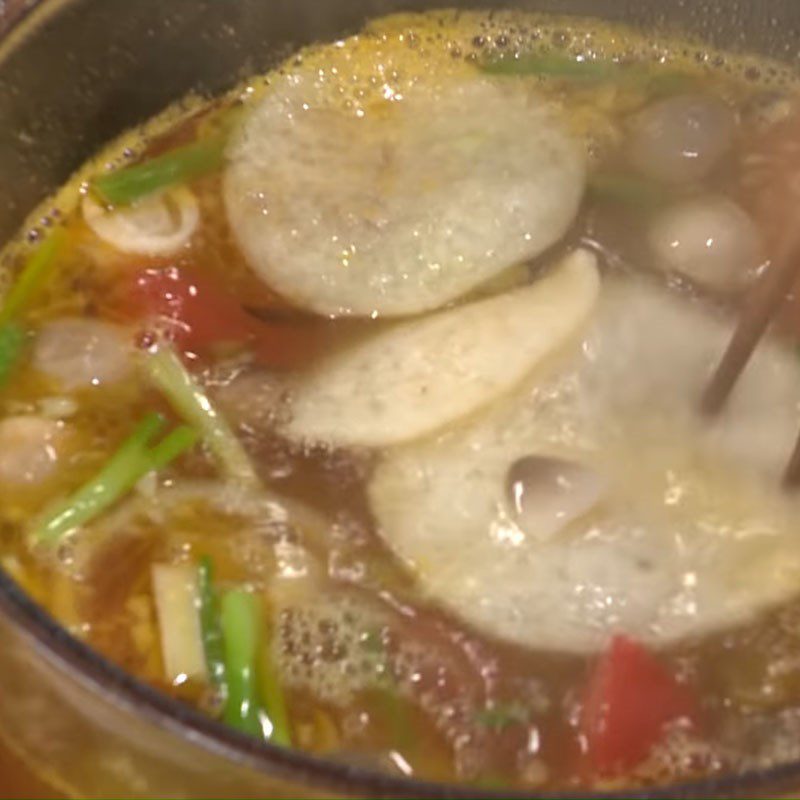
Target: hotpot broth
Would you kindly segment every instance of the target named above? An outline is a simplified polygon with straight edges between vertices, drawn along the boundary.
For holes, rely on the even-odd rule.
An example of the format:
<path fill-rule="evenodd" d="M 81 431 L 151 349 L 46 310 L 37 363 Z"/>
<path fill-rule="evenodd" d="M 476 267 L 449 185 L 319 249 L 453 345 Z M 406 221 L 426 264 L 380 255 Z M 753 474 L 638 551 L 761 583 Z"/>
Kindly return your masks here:
<path fill-rule="evenodd" d="M 756 215 L 745 156 L 769 127 L 791 113 L 795 79 L 778 65 L 711 52 L 680 42 L 647 40 L 622 27 L 520 14 L 453 14 L 445 12 L 375 21 L 355 39 L 303 51 L 266 79 L 257 77 L 217 100 L 190 99 L 110 146 L 35 214 L 4 257 L 9 287 L 22 264 L 56 228 L 65 230 L 48 280 L 20 319 L 41 337 L 48 325 L 72 316 L 118 326 L 124 341 L 81 384 L 81 362 L 63 368 L 70 346 L 63 328 L 56 327 L 50 361 L 36 341 L 0 391 L 3 418 L 14 418 L 7 446 L 46 441 L 23 481 L 1 462 L 0 504 L 3 566 L 72 632 L 132 673 L 211 714 L 221 715 L 224 702 L 208 677 L 168 678 L 153 584 L 153 564 L 195 565 L 202 556 L 211 560 L 218 590 L 247 586 L 264 608 L 258 653 L 261 697 L 274 698 L 277 675 L 294 746 L 334 758 L 428 779 L 541 789 L 665 782 L 772 764 L 800 756 L 797 750 L 800 606 L 794 599 L 758 612 L 739 624 L 712 625 L 712 631 L 655 644 L 659 662 L 694 696 L 701 722 L 671 719 L 646 757 L 610 769 L 587 766 L 581 711 L 602 647 L 535 648 L 502 639 L 425 594 L 414 574 L 381 539 L 370 498 L 370 481 L 393 451 L 385 447 L 303 445 L 282 435 L 296 379 L 397 322 L 313 314 L 283 298 L 252 271 L 227 220 L 221 170 L 188 181 L 199 208 L 199 224 L 190 239 L 173 254 L 149 255 L 125 253 L 98 237 L 80 207 L 91 177 L 190 143 L 228 135 L 258 102 L 295 70 L 314 71 L 357 94 L 384 90 L 369 79 L 377 59 L 389 56 L 388 89 L 434 70 L 457 81 L 517 52 L 544 54 L 539 70 L 557 73 L 579 54 L 604 64 L 620 61 L 619 74 L 497 76 L 497 81 L 522 82 L 559 108 L 559 120 L 586 150 L 590 189 L 573 224 L 551 251 L 458 293 L 457 302 L 483 300 L 529 284 L 561 254 L 583 242 L 602 244 L 603 281 L 620 271 L 641 272 L 657 261 L 648 222 L 683 195 L 722 194 Z M 135 351 L 154 346 L 160 334 L 175 335 L 174 324 L 142 323 L 134 281 L 146 271 L 175 270 L 227 288 L 240 306 L 256 310 L 269 334 L 267 352 L 253 356 L 251 328 L 238 328 L 240 341 L 185 346 L 189 369 L 234 428 L 270 498 L 222 484 L 218 464 L 206 448 L 193 446 L 89 523 L 55 542 L 30 543 L 42 510 L 95 476 L 143 417 L 156 410 L 177 426 L 181 418 L 137 368 Z M 719 99 L 737 115 L 730 149 L 688 191 L 631 168 L 628 132 L 633 116 L 654 103 L 688 94 Z M 760 229 L 752 259 L 709 281 L 678 273 L 646 278 L 712 314 L 737 308 L 750 275 L 764 264 L 773 231 Z M 790 303 L 779 330 L 788 343 L 794 335 L 795 311 Z M 178 224 L 186 208 L 177 200 L 167 219 Z M 268 504 L 276 497 L 289 514 L 286 521 Z"/>

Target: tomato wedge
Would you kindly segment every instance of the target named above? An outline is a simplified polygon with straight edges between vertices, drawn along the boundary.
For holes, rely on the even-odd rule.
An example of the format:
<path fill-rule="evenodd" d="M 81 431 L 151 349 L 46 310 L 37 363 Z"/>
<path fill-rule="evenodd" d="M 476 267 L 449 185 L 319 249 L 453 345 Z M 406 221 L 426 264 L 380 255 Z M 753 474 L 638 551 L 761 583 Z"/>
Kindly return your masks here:
<path fill-rule="evenodd" d="M 580 730 L 585 743 L 588 766 L 593 773 L 606 775 L 628 770 L 646 758 L 665 733 L 665 728 L 672 723 L 683 722 L 690 726 L 697 726 L 699 718 L 698 704 L 692 692 L 677 680 L 665 666 L 643 646 L 625 636 L 614 636 L 609 648 L 596 664 L 589 681 L 580 718 Z"/>
<path fill-rule="evenodd" d="M 198 269 L 186 266 L 151 266 L 134 271 L 125 287 L 123 302 L 126 316 L 139 321 L 167 336 L 182 350 L 204 356 L 232 347 L 246 347 L 251 349 L 260 363 L 278 368 L 295 366 L 311 354 L 318 338 L 319 326 L 306 321 L 265 323 L 254 318 L 244 310 L 236 297 L 211 276 Z"/>
<path fill-rule="evenodd" d="M 150 324 L 160 326 L 175 343 L 186 349 L 201 352 L 220 342 L 238 343 L 246 341 L 251 335 L 250 324 L 238 303 L 199 273 L 176 267 L 148 268 L 134 273 L 127 298 L 128 306 L 134 317 L 145 320 Z"/>

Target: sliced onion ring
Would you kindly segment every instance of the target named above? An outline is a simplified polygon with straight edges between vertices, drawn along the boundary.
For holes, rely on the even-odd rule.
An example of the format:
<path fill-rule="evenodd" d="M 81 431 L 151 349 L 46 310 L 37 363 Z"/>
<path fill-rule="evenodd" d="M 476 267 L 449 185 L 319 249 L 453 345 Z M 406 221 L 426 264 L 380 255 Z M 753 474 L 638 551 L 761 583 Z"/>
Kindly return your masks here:
<path fill-rule="evenodd" d="M 82 205 L 84 220 L 99 238 L 121 251 L 154 256 L 171 254 L 187 244 L 199 223 L 199 207 L 194 195 L 188 188 L 179 186 L 148 196 L 128 207 L 107 209 L 90 195 L 85 196 Z"/>

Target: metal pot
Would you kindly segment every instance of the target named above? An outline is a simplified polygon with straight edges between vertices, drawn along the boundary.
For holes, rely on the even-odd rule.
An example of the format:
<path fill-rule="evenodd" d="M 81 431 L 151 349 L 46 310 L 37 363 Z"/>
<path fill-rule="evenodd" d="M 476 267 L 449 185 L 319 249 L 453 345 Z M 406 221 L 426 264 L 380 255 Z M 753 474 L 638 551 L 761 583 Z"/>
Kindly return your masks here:
<path fill-rule="evenodd" d="M 0 243 L 15 233 L 28 213 L 103 143 L 192 90 L 208 93 L 222 91 L 247 74 L 265 70 L 300 45 L 321 39 L 334 39 L 357 29 L 366 18 L 398 10 L 416 10 L 436 5 L 428 0 L 98 0 L 0 0 Z M 317 759 L 297 751 L 284 751 L 242 736 L 143 685 L 71 637 L 21 591 L 7 575 L 0 573 L 0 733 L 9 744 L 58 788 L 83 797 L 269 796 L 470 797 L 475 790 L 416 782 Z M 800 3 L 791 0 L 449 0 L 452 6 L 506 6 L 517 3 L 533 9 L 607 17 L 653 30 L 676 29 L 716 46 L 757 51 L 790 61 L 800 55 Z M 768 771 L 640 792 L 647 797 L 772 796 L 800 785 L 800 762 Z"/>

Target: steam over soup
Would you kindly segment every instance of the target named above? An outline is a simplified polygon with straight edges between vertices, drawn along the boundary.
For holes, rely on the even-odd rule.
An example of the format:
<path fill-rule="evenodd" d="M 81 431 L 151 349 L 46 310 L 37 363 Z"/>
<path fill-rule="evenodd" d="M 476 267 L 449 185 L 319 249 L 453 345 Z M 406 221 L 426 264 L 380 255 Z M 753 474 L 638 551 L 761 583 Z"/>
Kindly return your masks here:
<path fill-rule="evenodd" d="M 0 315 L 0 552 L 3 568 L 73 633 L 141 679 L 249 735 L 351 764 L 418 778 L 535 790 L 617 789 L 768 766 L 800 756 L 800 498 L 780 485 L 800 424 L 797 302 L 791 296 L 718 417 L 702 417 L 699 401 L 748 297 L 769 270 L 794 222 L 800 113 L 794 80 L 781 66 L 641 37 L 621 27 L 521 14 L 435 12 L 376 20 L 355 37 L 302 50 L 274 71 L 211 101 L 188 100 L 113 143 L 39 211 L 3 255 L 5 293 Z"/>

